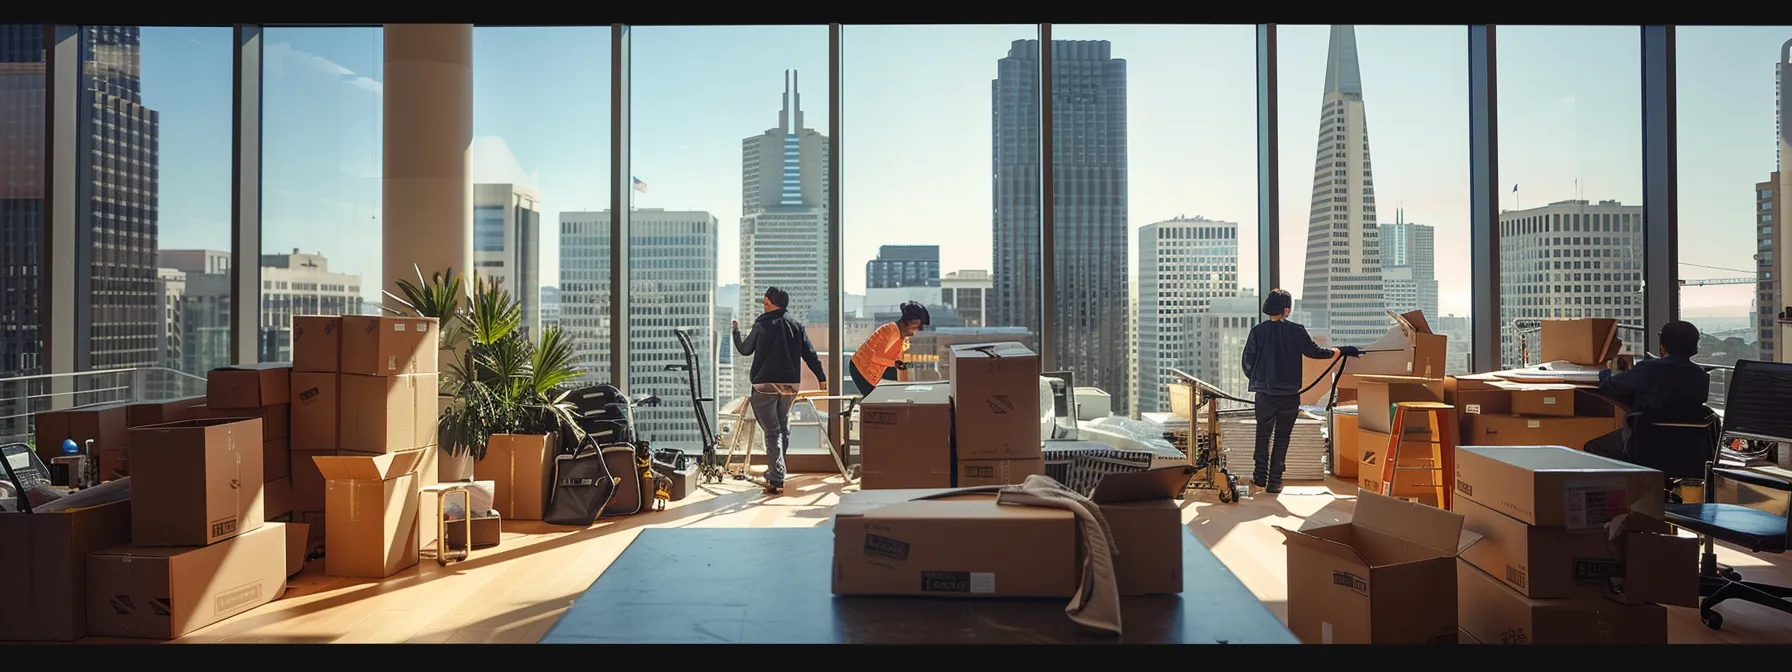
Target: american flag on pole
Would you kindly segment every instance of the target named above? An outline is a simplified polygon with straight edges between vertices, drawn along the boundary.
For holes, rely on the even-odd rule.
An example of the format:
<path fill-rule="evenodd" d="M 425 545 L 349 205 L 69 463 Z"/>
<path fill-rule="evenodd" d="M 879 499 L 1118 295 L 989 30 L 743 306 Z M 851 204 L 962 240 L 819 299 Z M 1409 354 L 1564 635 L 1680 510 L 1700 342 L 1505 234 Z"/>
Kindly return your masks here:
<path fill-rule="evenodd" d="M 647 189 L 648 184 L 635 177 L 631 177 L 632 183 L 632 187 L 635 191 L 645 193 Z"/>

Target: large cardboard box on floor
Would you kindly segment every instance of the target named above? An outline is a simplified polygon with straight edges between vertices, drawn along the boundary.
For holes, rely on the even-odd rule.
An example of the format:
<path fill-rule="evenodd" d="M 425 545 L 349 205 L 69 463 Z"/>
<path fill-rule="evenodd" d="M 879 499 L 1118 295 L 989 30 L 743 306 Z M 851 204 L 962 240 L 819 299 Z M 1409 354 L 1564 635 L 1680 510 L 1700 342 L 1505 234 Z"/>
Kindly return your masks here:
<path fill-rule="evenodd" d="M 435 444 L 438 413 L 437 389 L 438 375 L 433 373 L 384 376 L 342 375 L 339 379 L 339 449 L 365 453 L 380 453 L 410 450 Z"/>
<path fill-rule="evenodd" d="M 1480 540 L 1480 536 L 1463 529 L 1463 516 L 1422 504 L 1406 502 L 1360 490 L 1352 521 L 1298 530 L 1277 527 L 1286 536 L 1288 589 L 1287 626 L 1307 644 L 1424 644 L 1456 642 L 1457 618 L 1455 565 L 1458 554 Z"/>
<path fill-rule="evenodd" d="M 495 489 L 493 508 L 506 520 L 541 520 L 552 480 L 554 458 L 557 453 L 557 442 L 553 436 L 496 434 L 489 437 L 484 457 L 474 463 L 475 480 L 494 482 Z"/>
<path fill-rule="evenodd" d="M 1566 528 L 1531 526 L 1471 500 L 1458 497 L 1452 507 L 1465 517 L 1465 528 L 1482 535 L 1483 539 L 1461 555 L 1462 560 L 1494 577 L 1525 597 L 1537 599 L 1562 599 L 1582 597 L 1602 597 L 1633 604 L 1655 603 L 1696 608 L 1699 598 L 1699 538 L 1676 536 L 1670 526 L 1641 514 L 1627 514 L 1605 527 L 1571 530 Z"/>
<path fill-rule="evenodd" d="M 898 489 L 951 487 L 953 477 L 953 418 L 950 385 L 944 382 L 915 384 L 884 383 L 863 399 L 859 408 L 861 489 Z"/>
<path fill-rule="evenodd" d="M 1030 459 L 1042 456 L 1040 412 L 1040 357 L 1024 345 L 1010 342 L 954 345 L 950 351 L 953 374 L 950 384 L 955 416 L 954 433 L 957 459 Z"/>
<path fill-rule="evenodd" d="M 367 376 L 389 376 L 430 373 L 436 373 L 438 364 L 437 320 L 433 318 L 409 318 L 378 316 L 343 316 L 340 343 L 340 373 Z"/>
<path fill-rule="evenodd" d="M 418 451 L 367 456 L 318 456 L 313 458 L 325 480 L 325 549 L 325 571 L 328 576 L 371 578 L 383 578 L 415 565 L 419 560 L 418 534 L 420 493 L 415 472 L 421 456 Z"/>
<path fill-rule="evenodd" d="M 1464 446 L 1456 451 L 1455 499 L 1466 498 L 1532 526 L 1582 529 L 1602 526 L 1621 515 L 1633 511 L 1660 521 L 1665 501 L 1665 479 L 1661 472 L 1559 446 Z"/>
<path fill-rule="evenodd" d="M 340 448 L 340 375 L 335 373 L 309 372 L 295 372 L 292 376 L 291 409 L 292 422 L 290 432 L 291 446 L 293 451 L 333 451 Z"/>
<path fill-rule="evenodd" d="M 209 371 L 207 378 L 207 406 L 214 410 L 237 409 L 254 409 L 285 404 L 289 402 L 291 365 L 287 364 L 254 364 L 222 367 Z"/>
<path fill-rule="evenodd" d="M 1028 476 L 1046 474 L 1044 456 L 1037 458 L 1001 460 L 960 460 L 957 464 L 952 485 L 956 487 L 973 487 L 997 485 L 1017 485 L 1023 483 Z"/>
<path fill-rule="evenodd" d="M 1582 598 L 1566 600 L 1542 600 L 1525 597 L 1499 580 L 1462 560 L 1457 566 L 1461 628 L 1484 644 L 1556 644 L 1575 645 L 1598 644 L 1667 644 L 1667 618 L 1665 608 L 1659 605 L 1629 605 L 1599 598 Z"/>
<path fill-rule="evenodd" d="M 835 513 L 834 593 L 841 595 L 890 595 L 968 597 L 1068 597 L 1076 591 L 1080 574 L 1079 533 L 1076 520 L 1067 510 L 998 504 L 995 493 L 958 493 L 953 489 L 864 490 L 844 495 Z M 1102 480 L 1092 497 L 1108 524 L 1114 546 L 1122 551 L 1114 557 L 1116 580 L 1122 596 L 1180 592 L 1182 588 L 1181 511 L 1172 498 L 1193 478 L 1189 467 L 1180 466 L 1112 475 Z"/>
<path fill-rule="evenodd" d="M 73 641 L 87 636 L 87 557 L 90 553 L 130 542 L 131 504 L 128 500 L 116 499 L 96 506 L 63 510 L 53 504 L 34 513 L 0 513 L 0 572 L 0 587 L 11 607 L 0 610 L 0 641 Z"/>
<path fill-rule="evenodd" d="M 141 546 L 204 546 L 259 528 L 265 521 L 263 486 L 261 420 L 207 419 L 152 425 L 130 430 L 139 456 L 131 482 L 132 543 Z"/>
<path fill-rule="evenodd" d="M 341 316 L 294 316 L 292 329 L 293 373 L 337 373 L 341 367 L 342 321 Z"/>
<path fill-rule="evenodd" d="M 88 555 L 86 605 L 90 635 L 109 637 L 173 639 L 275 600 L 285 591 L 288 562 L 287 531 L 282 523 L 270 523 L 241 535 L 204 547 L 155 547 L 120 546 Z"/>

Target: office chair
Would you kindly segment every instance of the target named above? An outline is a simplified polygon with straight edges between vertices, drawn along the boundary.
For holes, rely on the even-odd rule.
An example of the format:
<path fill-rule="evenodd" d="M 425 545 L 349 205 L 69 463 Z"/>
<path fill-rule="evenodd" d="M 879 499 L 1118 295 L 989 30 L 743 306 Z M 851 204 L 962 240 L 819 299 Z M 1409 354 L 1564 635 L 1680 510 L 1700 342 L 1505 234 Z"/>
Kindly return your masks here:
<path fill-rule="evenodd" d="M 1715 461 L 1722 441 L 1724 426 L 1722 417 L 1706 407 L 1702 419 L 1685 421 L 1648 420 L 1639 413 L 1630 413 L 1624 421 L 1630 433 L 1621 457 L 1624 461 L 1663 472 L 1666 482 L 1668 502 L 1681 503 L 1676 490 L 1681 481 L 1704 478 L 1707 463 Z"/>
<path fill-rule="evenodd" d="M 1719 504 L 1715 499 L 1717 477 L 1792 493 L 1792 482 L 1743 469 L 1717 467 L 1714 462 L 1706 465 L 1703 503 L 1665 505 L 1665 522 L 1693 532 L 1704 538 L 1704 551 L 1701 558 L 1701 621 L 1714 630 L 1720 628 L 1724 619 L 1713 608 L 1726 600 L 1740 599 L 1792 614 L 1792 588 L 1745 581 L 1735 571 L 1717 566 L 1714 548 L 1718 540 L 1754 553 L 1785 553 L 1788 549 L 1788 537 L 1792 535 L 1792 519 L 1736 504 Z M 1792 443 L 1792 415 L 1783 410 L 1792 404 L 1792 364 L 1746 360 L 1737 362 L 1726 399 L 1725 430 L 1730 437 Z"/>

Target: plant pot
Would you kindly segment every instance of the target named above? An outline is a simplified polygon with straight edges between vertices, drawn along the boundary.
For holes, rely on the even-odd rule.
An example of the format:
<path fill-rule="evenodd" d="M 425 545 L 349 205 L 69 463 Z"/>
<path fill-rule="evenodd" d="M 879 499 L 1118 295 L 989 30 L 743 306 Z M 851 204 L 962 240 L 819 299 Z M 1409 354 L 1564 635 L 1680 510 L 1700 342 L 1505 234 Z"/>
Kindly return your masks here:
<path fill-rule="evenodd" d="M 469 452 L 457 456 L 448 454 L 444 449 L 439 456 L 438 469 L 438 481 L 444 483 L 469 481 L 473 479 L 475 470 L 475 461 Z"/>

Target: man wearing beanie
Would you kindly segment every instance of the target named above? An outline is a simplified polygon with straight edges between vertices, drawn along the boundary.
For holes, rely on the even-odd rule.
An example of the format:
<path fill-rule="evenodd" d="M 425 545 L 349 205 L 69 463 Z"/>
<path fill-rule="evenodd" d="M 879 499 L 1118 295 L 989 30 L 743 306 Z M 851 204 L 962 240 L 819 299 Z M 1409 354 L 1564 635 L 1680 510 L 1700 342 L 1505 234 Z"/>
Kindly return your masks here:
<path fill-rule="evenodd" d="M 1282 479 L 1293 426 L 1298 415 L 1302 388 L 1302 358 L 1329 359 L 1338 356 L 1360 357 L 1360 350 L 1350 345 L 1328 350 L 1316 344 L 1304 326 L 1289 320 L 1292 304 L 1291 294 L 1281 289 L 1273 289 L 1264 301 L 1262 311 L 1269 318 L 1252 328 L 1242 354 L 1242 368 L 1249 381 L 1249 389 L 1254 395 L 1256 427 L 1252 484 L 1270 494 L 1282 492 Z"/>

